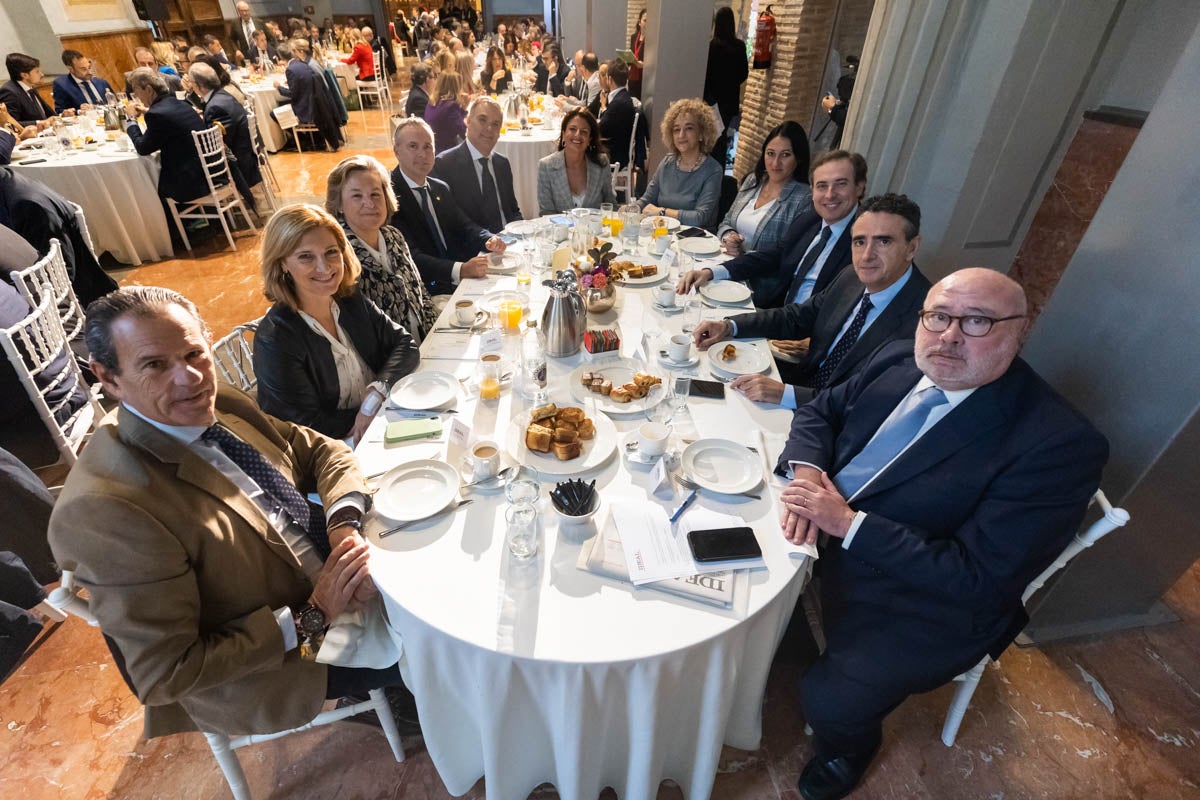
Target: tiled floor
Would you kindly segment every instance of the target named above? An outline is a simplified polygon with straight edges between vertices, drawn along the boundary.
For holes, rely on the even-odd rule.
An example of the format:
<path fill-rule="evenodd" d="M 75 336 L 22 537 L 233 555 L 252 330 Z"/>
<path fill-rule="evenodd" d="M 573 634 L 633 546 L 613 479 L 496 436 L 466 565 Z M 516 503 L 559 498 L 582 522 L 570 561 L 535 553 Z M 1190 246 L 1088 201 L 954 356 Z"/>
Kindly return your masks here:
<path fill-rule="evenodd" d="M 1200 566 L 1194 566 L 1165 598 L 1182 619 L 1174 624 L 1037 649 L 1012 649 L 983 678 L 954 748 L 945 748 L 938 738 L 952 686 L 908 701 L 886 721 L 884 749 L 856 797 L 871 798 L 1148 798 L 1200 798 Z M 97 631 L 73 619 L 47 629 L 19 669 L 0 688 L 0 797 L 24 800 L 95 798 L 226 798 L 229 792 L 202 737 L 182 734 L 151 741 L 141 740 L 141 709 L 122 683 Z M 448 796 L 419 738 L 406 739 L 407 761 L 395 764 L 379 731 L 359 724 L 342 723 L 240 751 L 256 798 L 443 798 Z M 811 751 L 796 709 L 794 686 L 812 650 L 802 623 L 785 638 L 767 690 L 762 748 L 753 752 L 726 750 L 713 795 L 720 800 L 795 799 L 798 774 Z M 242 235 L 231 254 L 220 235 L 198 246 L 194 256 L 116 273 L 124 284 L 162 284 L 179 290 L 196 302 L 217 336 L 265 310 L 258 274 L 256 236 Z M 340 154 L 282 153 L 272 159 L 287 201 L 320 201 L 327 172 L 344 154 L 366 152 L 393 166 L 381 114 L 351 119 L 351 145 Z M 665 784 L 658 797 L 679 799 L 679 789 Z M 484 797 L 485 787 L 481 780 L 467 796 Z M 532 796 L 557 796 L 545 786 Z"/>

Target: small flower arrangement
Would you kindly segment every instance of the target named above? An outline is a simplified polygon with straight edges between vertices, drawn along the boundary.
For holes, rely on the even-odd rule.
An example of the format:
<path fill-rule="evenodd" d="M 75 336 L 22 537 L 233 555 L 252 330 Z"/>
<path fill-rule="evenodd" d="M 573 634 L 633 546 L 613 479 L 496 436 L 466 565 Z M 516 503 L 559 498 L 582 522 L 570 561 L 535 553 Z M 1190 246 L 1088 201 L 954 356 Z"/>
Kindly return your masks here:
<path fill-rule="evenodd" d="M 612 276 L 612 263 L 615 256 L 611 242 L 607 242 L 588 250 L 588 260 L 578 265 L 577 270 L 580 274 L 579 282 L 581 287 L 603 289 L 609 286 Z"/>

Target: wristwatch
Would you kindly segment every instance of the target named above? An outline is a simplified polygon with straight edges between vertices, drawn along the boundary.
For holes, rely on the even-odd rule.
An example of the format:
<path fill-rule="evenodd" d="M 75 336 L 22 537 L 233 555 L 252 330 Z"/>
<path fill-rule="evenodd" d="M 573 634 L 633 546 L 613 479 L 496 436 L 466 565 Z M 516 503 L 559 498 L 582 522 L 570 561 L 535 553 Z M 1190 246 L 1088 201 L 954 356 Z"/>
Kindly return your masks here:
<path fill-rule="evenodd" d="M 661 207 L 660 208 L 657 215 L 661 217 L 665 215 L 666 209 Z"/>
<path fill-rule="evenodd" d="M 361 522 L 363 514 L 358 508 L 352 505 L 346 505 L 334 512 L 327 520 L 327 531 L 330 531 L 338 527 L 348 525 L 361 532 L 362 528 Z"/>
<path fill-rule="evenodd" d="M 307 603 L 297 609 L 293 609 L 293 616 L 297 633 L 300 657 L 306 661 L 315 661 L 328 626 L 327 620 L 323 611 L 314 604 Z"/>

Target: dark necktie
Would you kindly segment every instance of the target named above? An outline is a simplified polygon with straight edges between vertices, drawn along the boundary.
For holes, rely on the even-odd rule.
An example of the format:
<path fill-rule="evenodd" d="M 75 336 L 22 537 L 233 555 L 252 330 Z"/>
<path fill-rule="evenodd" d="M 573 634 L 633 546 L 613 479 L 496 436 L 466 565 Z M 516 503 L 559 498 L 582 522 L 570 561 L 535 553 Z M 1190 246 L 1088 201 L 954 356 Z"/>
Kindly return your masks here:
<path fill-rule="evenodd" d="M 503 218 L 498 203 L 496 185 L 489 167 L 490 158 L 480 156 L 478 160 L 482 167 L 481 187 L 483 203 L 484 228 L 492 232 L 499 232 L 504 226 Z"/>
<path fill-rule="evenodd" d="M 825 388 L 830 378 L 843 358 L 855 344 L 864 326 L 869 312 L 873 306 L 868 294 L 864 293 L 861 304 L 849 327 L 830 352 L 820 367 L 812 387 L 819 390 Z"/>
<path fill-rule="evenodd" d="M 286 511 L 293 523 L 304 531 L 323 562 L 331 554 L 323 515 L 315 510 L 288 479 L 255 448 L 240 439 L 219 424 L 214 424 L 202 434 L 201 439 L 215 445 L 281 507 Z"/>
<path fill-rule="evenodd" d="M 422 208 L 433 240 L 438 249 L 438 256 L 446 257 L 447 249 L 439 227 L 433 214 L 429 201 L 428 190 L 424 185 L 416 189 L 420 193 Z"/>
<path fill-rule="evenodd" d="M 35 111 L 35 119 L 46 119 L 46 114 L 39 96 L 37 94 L 36 90 L 30 89 L 28 93 L 34 105 Z"/>
<path fill-rule="evenodd" d="M 788 290 L 787 297 L 788 302 L 796 302 L 797 293 L 803 281 L 824 250 L 831 235 L 831 226 L 823 225 L 818 237 L 817 243 L 808 249 L 798 265 L 791 285 Z"/>
<path fill-rule="evenodd" d="M 921 429 L 933 409 L 948 402 L 944 392 L 936 386 L 932 386 L 906 398 L 894 417 L 877 431 L 875 435 L 862 450 L 849 461 L 833 478 L 833 482 L 845 498 L 850 499 L 877 474 L 887 466 L 914 438 Z"/>

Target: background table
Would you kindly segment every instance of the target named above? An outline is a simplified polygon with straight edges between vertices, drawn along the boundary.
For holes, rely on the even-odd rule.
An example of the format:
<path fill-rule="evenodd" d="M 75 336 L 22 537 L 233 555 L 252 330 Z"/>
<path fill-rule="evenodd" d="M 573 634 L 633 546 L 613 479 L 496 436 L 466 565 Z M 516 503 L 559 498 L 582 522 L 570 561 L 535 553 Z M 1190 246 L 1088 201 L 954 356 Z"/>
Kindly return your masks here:
<path fill-rule="evenodd" d="M 768 568 L 750 573 L 729 611 L 595 576 L 575 568 L 582 541 L 594 528 L 575 534 L 560 528 L 545 496 L 555 479 L 543 477 L 541 551 L 529 563 L 512 560 L 504 543 L 503 492 L 476 492 L 471 506 L 382 540 L 374 536 L 382 522 L 369 520 L 373 575 L 384 596 L 391 623 L 405 653 L 401 668 L 417 699 L 427 749 L 450 793 L 460 795 L 485 775 L 489 796 L 524 798 L 540 783 L 551 781 L 566 800 L 593 800 L 607 784 L 622 798 L 654 798 L 662 778 L 677 780 L 688 798 L 708 797 L 723 743 L 754 750 L 760 742 L 762 698 L 771 661 L 808 574 L 808 559 L 789 557 L 778 529 L 774 477 L 759 500 L 702 493 L 696 505 L 738 515 L 755 528 Z M 688 415 L 702 434 L 765 431 L 769 459 L 781 450 L 791 412 L 757 405 L 729 390 L 725 401 L 690 399 Z M 395 412 L 382 413 L 357 449 L 366 475 L 416 458 L 439 458 L 458 465 L 463 451 L 439 442 L 383 446 L 383 428 Z M 627 465 L 619 451 L 593 474 L 605 505 L 649 498 L 650 473 Z M 457 416 L 472 425 L 477 437 L 503 440 L 510 418 L 529 406 L 507 390 L 494 405 L 459 396 Z M 421 369 L 471 375 L 475 362 L 428 357 L 466 347 L 468 336 L 433 332 L 425 341 Z M 653 290 L 621 288 L 616 308 L 588 324 L 640 327 Z M 572 404 L 565 378 L 584 358 L 578 355 L 548 364 L 554 402 Z M 454 297 L 484 294 L 498 278 L 462 282 Z M 644 420 L 637 415 L 614 420 L 623 438 Z M 667 333 L 678 331 L 679 318 L 656 315 Z M 536 285 L 531 307 L 544 304 L 545 288 Z M 705 318 L 725 317 L 729 310 L 705 309 Z M 707 376 L 704 357 L 690 373 Z M 646 367 L 664 377 L 667 371 L 655 361 Z M 435 326 L 446 326 L 451 304 Z"/>
<path fill-rule="evenodd" d="M 524 219 L 533 219 L 540 215 L 537 197 L 538 161 L 546 156 L 556 152 L 559 133 L 557 126 L 553 131 L 535 127 L 527 136 L 519 131 L 503 133 L 493 150 L 509 159 L 512 169 L 514 185 L 514 192 Z"/>
<path fill-rule="evenodd" d="M 288 102 L 277 90 L 272 79 L 257 83 L 241 82 L 240 86 L 253 105 L 260 133 L 268 152 L 278 152 L 286 142 L 286 136 L 270 112 L 282 103 Z"/>
<path fill-rule="evenodd" d="M 96 151 L 74 151 L 65 159 L 54 158 L 38 164 L 15 162 L 11 165 L 27 177 L 39 181 L 82 207 L 90 235 L 97 253 L 108 252 L 121 263 L 135 265 L 174 257 L 167 218 L 157 191 L 160 166 L 158 153 L 143 157 L 132 151 L 118 152 L 113 144 L 106 144 Z"/>

